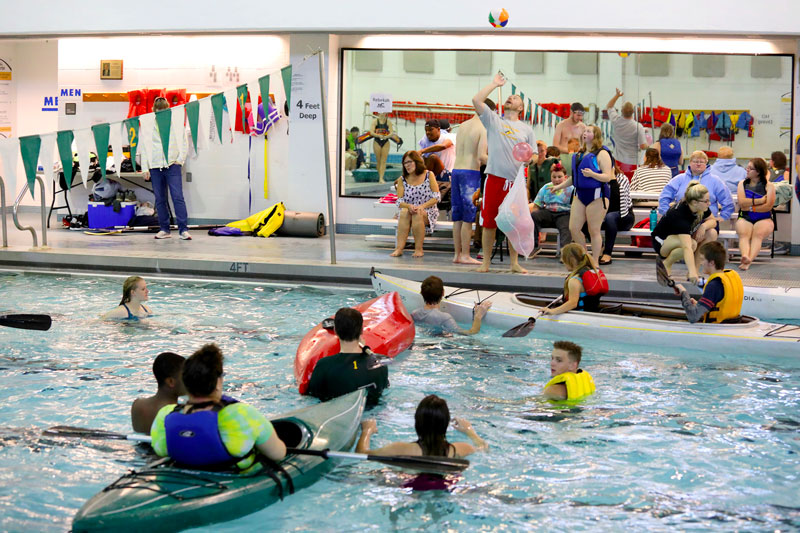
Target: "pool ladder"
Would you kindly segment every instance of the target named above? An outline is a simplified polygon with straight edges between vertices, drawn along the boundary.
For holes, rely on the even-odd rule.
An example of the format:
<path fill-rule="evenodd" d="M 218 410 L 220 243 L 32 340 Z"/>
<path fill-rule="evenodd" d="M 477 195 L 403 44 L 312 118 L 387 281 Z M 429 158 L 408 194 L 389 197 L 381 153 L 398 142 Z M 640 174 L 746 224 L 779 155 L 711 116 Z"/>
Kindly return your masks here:
<path fill-rule="evenodd" d="M 18 216 L 19 205 L 29 188 L 27 181 L 14 202 L 12 214 L 15 226 L 22 231 L 28 230 L 32 233 L 33 245 L 34 248 L 38 247 L 38 237 L 35 229 L 31 226 L 22 226 L 19 221 Z M 42 247 L 47 246 L 46 211 L 45 186 L 43 180 L 37 175 L 36 180 L 39 184 L 41 206 L 42 228 Z M 5 184 L 3 178 L 0 176 L 0 209 L 2 212 L 2 229 L 3 247 L 8 247 L 6 212 L 7 210 L 5 198 Z"/>

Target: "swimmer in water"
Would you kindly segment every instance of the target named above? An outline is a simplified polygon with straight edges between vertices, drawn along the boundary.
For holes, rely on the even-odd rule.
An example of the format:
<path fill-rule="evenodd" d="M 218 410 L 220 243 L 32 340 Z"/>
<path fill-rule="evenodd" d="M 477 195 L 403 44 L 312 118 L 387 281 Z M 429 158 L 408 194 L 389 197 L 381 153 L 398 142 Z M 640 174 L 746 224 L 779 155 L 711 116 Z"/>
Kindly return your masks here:
<path fill-rule="evenodd" d="M 146 283 L 144 279 L 138 276 L 131 276 L 126 279 L 123 284 L 123 296 L 121 302 L 117 307 L 106 313 L 100 318 L 105 319 L 138 320 L 152 315 L 151 311 L 142 303 L 149 299 L 149 291 Z"/>

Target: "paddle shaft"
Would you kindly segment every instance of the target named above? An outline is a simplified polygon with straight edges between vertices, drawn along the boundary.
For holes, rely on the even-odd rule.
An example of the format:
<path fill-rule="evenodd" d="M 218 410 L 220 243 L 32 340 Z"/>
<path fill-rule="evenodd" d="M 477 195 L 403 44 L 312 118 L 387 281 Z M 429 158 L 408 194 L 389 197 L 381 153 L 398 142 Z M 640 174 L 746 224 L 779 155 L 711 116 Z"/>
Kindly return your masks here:
<path fill-rule="evenodd" d="M 318 450 L 287 448 L 287 453 L 291 454 L 319 456 L 327 459 L 332 458 L 338 459 L 375 461 L 393 466 L 401 467 L 424 471 L 444 473 L 462 471 L 470 464 L 466 459 L 426 456 L 382 456 L 369 454 L 324 450 Z"/>

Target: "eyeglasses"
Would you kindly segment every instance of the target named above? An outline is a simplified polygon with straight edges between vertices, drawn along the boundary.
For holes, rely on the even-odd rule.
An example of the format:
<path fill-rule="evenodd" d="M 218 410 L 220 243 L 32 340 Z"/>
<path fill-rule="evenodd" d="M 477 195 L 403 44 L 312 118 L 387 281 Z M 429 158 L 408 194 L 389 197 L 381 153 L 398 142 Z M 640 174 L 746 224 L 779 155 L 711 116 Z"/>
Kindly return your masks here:
<path fill-rule="evenodd" d="M 416 163 L 412 160 L 405 160 L 407 161 L 403 161 L 403 165 L 407 165 L 410 164 L 415 165 Z"/>
<path fill-rule="evenodd" d="M 705 200 L 694 200 L 698 203 L 710 204 L 711 202 L 710 198 Z"/>
<path fill-rule="evenodd" d="M 694 159 L 689 162 L 692 164 L 707 164 L 707 161 L 703 160 L 698 160 Z"/>

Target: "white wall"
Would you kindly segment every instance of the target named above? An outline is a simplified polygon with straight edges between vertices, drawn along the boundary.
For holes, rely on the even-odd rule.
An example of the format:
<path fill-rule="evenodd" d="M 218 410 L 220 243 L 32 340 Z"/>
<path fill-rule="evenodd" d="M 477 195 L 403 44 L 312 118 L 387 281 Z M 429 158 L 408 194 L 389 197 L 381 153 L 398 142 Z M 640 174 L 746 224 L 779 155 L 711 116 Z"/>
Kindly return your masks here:
<path fill-rule="evenodd" d="M 391 4 L 366 4 L 354 2 L 330 2 L 326 0 L 298 0 L 281 10 L 276 4 L 246 0 L 233 0 L 222 4 L 210 0 L 165 2 L 156 0 L 140 0 L 131 9 L 121 9 L 119 4 L 102 0 L 87 0 L 71 4 L 56 4 L 48 0 L 0 0 L 0 13 L 13 14 L 0 19 L 0 35 L 42 34 L 68 34 L 206 31 L 314 32 L 359 31 L 481 31 L 493 33 L 519 31 L 659 33 L 668 34 L 800 34 L 798 25 L 778 22 L 800 20 L 800 4 L 794 0 L 731 1 L 713 0 L 671 0 L 668 5 L 649 9 L 640 2 L 631 0 L 572 0 L 567 7 L 518 0 L 490 3 L 479 0 L 440 0 L 436 2 L 415 1 L 398 6 Z M 489 9 L 504 6 L 511 16 L 508 28 L 493 31 L 487 22 Z"/>

